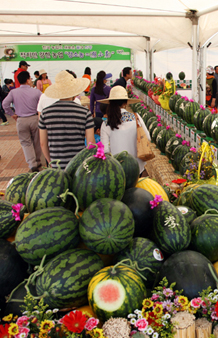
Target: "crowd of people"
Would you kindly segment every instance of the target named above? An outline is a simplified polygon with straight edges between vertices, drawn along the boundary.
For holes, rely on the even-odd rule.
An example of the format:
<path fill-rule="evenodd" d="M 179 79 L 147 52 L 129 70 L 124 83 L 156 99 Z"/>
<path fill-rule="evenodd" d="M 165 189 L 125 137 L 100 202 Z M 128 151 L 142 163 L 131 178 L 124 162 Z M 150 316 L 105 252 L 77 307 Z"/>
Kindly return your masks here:
<path fill-rule="evenodd" d="M 34 83 L 28 71 L 29 64 L 25 61 L 21 61 L 17 70 L 14 74 L 14 82 L 10 79 L 5 79 L 5 84 L 1 90 L 6 94 L 2 96 L 1 116 L 4 124 L 8 123 L 6 115 L 10 115 L 16 122 L 17 131 L 26 161 L 31 172 L 36 172 L 42 170 L 41 159 L 42 152 L 49 166 L 56 168 L 60 166 L 64 170 L 70 160 L 89 143 L 94 144 L 101 141 L 105 147 L 105 151 L 114 154 L 125 150 L 136 157 L 136 122 L 134 114 L 126 110 L 126 105 L 132 101 L 128 96 L 126 89 L 127 81 L 132 78 L 132 70 L 129 66 L 122 70 L 122 77 L 111 86 L 107 86 L 107 80 L 113 75 L 102 70 L 98 72 L 95 84 L 91 83 L 91 69 L 87 66 L 82 78 L 77 78 L 76 74 L 68 69 L 58 73 L 53 84 L 49 81 L 45 68 L 34 72 L 35 79 Z M 90 107 L 84 107 L 81 103 L 83 96 L 80 95 L 90 95 Z M 150 137 L 142 118 L 141 123 L 149 140 Z M 141 173 L 144 169 L 144 162 L 138 159 Z"/>

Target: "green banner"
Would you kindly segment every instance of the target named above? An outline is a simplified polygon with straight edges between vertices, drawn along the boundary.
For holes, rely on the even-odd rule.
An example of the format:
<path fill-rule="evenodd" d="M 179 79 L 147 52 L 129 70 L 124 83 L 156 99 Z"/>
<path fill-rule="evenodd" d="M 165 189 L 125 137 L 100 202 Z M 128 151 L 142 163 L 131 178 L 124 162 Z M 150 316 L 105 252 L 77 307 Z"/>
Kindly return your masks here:
<path fill-rule="evenodd" d="M 46 60 L 50 61 L 75 60 L 77 61 L 82 60 L 109 60 L 130 60 L 131 56 L 131 49 L 117 46 L 104 45 L 88 44 L 44 44 L 42 45 L 10 45 L 2 47 L 1 56 L 0 61 L 19 61 L 23 60 L 27 61 L 42 61 Z"/>

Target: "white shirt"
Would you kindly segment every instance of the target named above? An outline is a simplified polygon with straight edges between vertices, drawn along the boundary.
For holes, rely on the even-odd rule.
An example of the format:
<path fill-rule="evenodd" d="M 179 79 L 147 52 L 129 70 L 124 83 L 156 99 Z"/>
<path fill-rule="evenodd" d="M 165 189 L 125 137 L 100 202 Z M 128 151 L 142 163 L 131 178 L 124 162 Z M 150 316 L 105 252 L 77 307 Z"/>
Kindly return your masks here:
<path fill-rule="evenodd" d="M 52 98 L 46 96 L 44 92 L 40 97 L 37 108 L 37 111 L 41 113 L 44 108 L 46 108 L 54 103 L 60 99 L 56 99 Z M 74 103 L 75 101 L 76 103 L 81 105 L 81 102 L 79 98 L 75 97 Z"/>
<path fill-rule="evenodd" d="M 135 114 L 127 112 L 124 108 L 121 109 L 122 119 L 122 123 L 118 127 L 120 128 L 112 130 L 110 126 L 106 125 L 107 121 L 103 121 L 100 132 L 101 137 L 101 141 L 104 145 L 104 153 L 110 153 L 114 155 L 123 151 L 126 151 L 136 158 L 139 164 L 141 173 L 144 169 L 145 162 L 137 158 L 137 135 L 136 120 L 132 119 Z M 141 117 L 138 115 L 139 119 L 149 141 L 150 141 L 150 135 Z"/>

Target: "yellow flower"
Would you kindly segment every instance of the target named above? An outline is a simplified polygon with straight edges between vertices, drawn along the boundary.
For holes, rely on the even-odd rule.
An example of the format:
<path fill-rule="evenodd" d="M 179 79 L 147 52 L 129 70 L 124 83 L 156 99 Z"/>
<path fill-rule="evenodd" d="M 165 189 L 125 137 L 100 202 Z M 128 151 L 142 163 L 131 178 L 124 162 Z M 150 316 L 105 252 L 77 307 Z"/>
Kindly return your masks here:
<path fill-rule="evenodd" d="M 48 333 L 46 332 L 41 332 L 43 331 L 39 332 L 39 338 L 47 338 L 48 337 Z"/>
<path fill-rule="evenodd" d="M 95 338 L 105 338 L 105 336 L 103 334 L 103 330 L 99 328 L 96 328 L 92 330 L 92 337 Z"/>
<path fill-rule="evenodd" d="M 183 296 L 179 296 L 178 298 L 178 302 L 182 307 L 184 310 L 185 306 L 186 308 L 189 302 L 187 297 Z"/>
<path fill-rule="evenodd" d="M 51 330 L 52 327 L 53 329 L 54 325 L 53 321 L 49 320 L 45 320 L 41 322 L 40 328 L 40 332 L 45 333 Z"/>
<path fill-rule="evenodd" d="M 2 320 L 10 322 L 13 318 L 13 314 L 9 314 L 9 315 L 2 318 Z"/>
<path fill-rule="evenodd" d="M 144 308 L 148 308 L 152 307 L 154 303 L 152 303 L 154 302 L 149 299 L 144 299 L 142 304 Z"/>
<path fill-rule="evenodd" d="M 194 314 L 197 312 L 197 308 L 193 308 L 191 305 L 191 301 L 190 303 L 189 301 L 188 308 L 189 313 Z"/>
<path fill-rule="evenodd" d="M 154 309 L 153 312 L 154 314 L 159 316 L 162 315 L 163 311 L 163 308 L 161 304 L 156 304 Z"/>
<path fill-rule="evenodd" d="M 19 333 L 19 329 L 17 324 L 13 323 L 11 323 L 8 329 L 8 333 L 13 336 Z"/>

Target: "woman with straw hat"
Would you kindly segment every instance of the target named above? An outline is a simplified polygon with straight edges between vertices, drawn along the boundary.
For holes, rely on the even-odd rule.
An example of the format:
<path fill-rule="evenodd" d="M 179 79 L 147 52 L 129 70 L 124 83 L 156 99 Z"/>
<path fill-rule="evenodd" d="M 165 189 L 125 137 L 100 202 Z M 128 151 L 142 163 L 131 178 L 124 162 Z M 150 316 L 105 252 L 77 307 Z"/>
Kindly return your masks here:
<path fill-rule="evenodd" d="M 101 130 L 101 141 L 104 145 L 104 149 L 105 153 L 109 152 L 113 155 L 123 151 L 127 151 L 138 160 L 139 165 L 140 169 L 140 174 L 144 169 L 145 162 L 137 158 L 137 134 L 136 121 L 134 113 L 126 111 L 126 107 L 128 103 L 140 102 L 140 99 L 129 99 L 127 92 L 125 88 L 121 86 L 116 86 L 111 89 L 110 94 L 108 99 L 98 101 L 103 103 L 108 104 L 107 113 L 108 119 L 102 123 Z M 141 117 L 138 114 L 138 117 L 145 132 L 148 139 L 150 141 L 150 136 L 148 131 Z"/>
<path fill-rule="evenodd" d="M 36 84 L 38 90 L 39 89 L 43 94 L 48 86 L 49 87 L 52 83 L 51 84 L 51 80 L 48 79 L 47 73 L 44 69 L 40 69 L 42 70 L 39 70 L 39 77 Z"/>
<path fill-rule="evenodd" d="M 45 92 L 45 96 L 59 100 L 57 101 L 43 110 L 39 118 L 40 142 L 43 153 L 48 163 L 54 160 L 60 160 L 59 166 L 64 169 L 70 160 L 80 151 L 85 147 L 85 137 L 88 143 L 95 143 L 94 132 L 94 122 L 90 111 L 86 108 L 74 102 L 74 98 L 86 89 L 89 83 L 88 78 L 76 78 L 67 71 L 62 71 L 55 76 L 55 83 L 48 87 Z M 57 168 L 57 164 L 55 163 L 51 166 Z"/>

